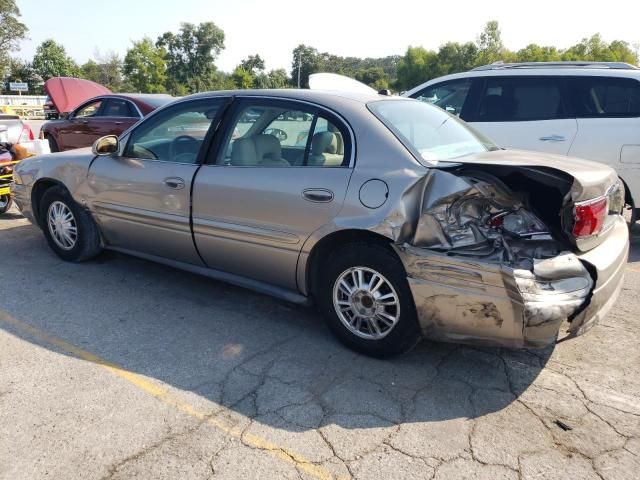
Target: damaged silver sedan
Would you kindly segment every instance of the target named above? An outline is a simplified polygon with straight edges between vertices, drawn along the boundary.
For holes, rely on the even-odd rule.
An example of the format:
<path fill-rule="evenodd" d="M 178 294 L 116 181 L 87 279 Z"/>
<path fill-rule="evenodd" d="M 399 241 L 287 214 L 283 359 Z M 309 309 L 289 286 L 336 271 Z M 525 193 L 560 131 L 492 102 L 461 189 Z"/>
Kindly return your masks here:
<path fill-rule="evenodd" d="M 376 95 L 294 90 L 282 91 L 211 92 L 188 97 L 161 108 L 119 137 L 104 137 L 87 149 L 36 157 L 22 162 L 14 173 L 15 200 L 24 215 L 41 228 L 52 250 L 67 262 L 93 258 L 103 249 L 112 249 L 246 287 L 294 302 L 319 305 L 332 331 L 348 346 L 370 355 L 383 356 L 407 351 L 422 338 L 513 347 L 541 347 L 588 330 L 611 309 L 621 288 L 628 249 L 628 230 L 621 214 L 625 189 L 613 170 L 601 164 L 534 153 L 500 150 L 449 113 L 418 101 Z"/>

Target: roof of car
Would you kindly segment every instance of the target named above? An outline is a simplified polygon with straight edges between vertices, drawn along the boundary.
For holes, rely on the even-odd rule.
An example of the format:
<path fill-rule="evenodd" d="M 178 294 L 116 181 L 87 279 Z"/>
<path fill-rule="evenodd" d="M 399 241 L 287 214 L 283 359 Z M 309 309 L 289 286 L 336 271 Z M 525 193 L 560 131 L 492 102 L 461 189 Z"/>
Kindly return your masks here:
<path fill-rule="evenodd" d="M 541 62 L 537 66 L 533 67 L 527 64 L 525 66 L 493 68 L 480 68 L 458 73 L 443 76 L 428 80 L 405 92 L 402 96 L 409 96 L 417 92 L 427 86 L 445 81 L 459 79 L 498 76 L 591 76 L 625 78 L 632 78 L 640 80 L 640 68 L 616 68 L 590 65 L 566 64 L 559 66 L 552 62 L 547 63 Z"/>
<path fill-rule="evenodd" d="M 349 100 L 361 103 L 366 103 L 377 100 L 394 99 L 400 99 L 400 97 L 387 96 L 378 94 L 368 94 L 359 92 L 330 90 L 324 90 L 296 89 L 247 89 L 245 90 L 226 90 L 205 92 L 194 94 L 188 97 L 183 97 L 188 99 L 221 96 L 261 96 L 290 98 L 322 103 L 328 99 L 340 99 Z"/>

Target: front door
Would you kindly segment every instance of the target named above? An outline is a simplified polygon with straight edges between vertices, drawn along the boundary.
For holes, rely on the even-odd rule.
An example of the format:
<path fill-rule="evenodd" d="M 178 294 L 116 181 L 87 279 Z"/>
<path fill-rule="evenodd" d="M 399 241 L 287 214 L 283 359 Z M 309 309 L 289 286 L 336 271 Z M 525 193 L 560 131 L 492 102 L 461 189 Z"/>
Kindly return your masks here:
<path fill-rule="evenodd" d="M 208 267 L 289 288 L 296 289 L 296 269 L 299 253 L 305 241 L 315 230 L 332 221 L 342 206 L 352 169 L 352 148 L 350 131 L 344 123 L 331 113 L 307 104 L 289 101 L 250 98 L 238 100 L 207 161 L 196 175 L 193 193 L 193 231 L 198 250 Z"/>
<path fill-rule="evenodd" d="M 202 264 L 193 242 L 190 224 L 190 195 L 193 179 L 198 169 L 202 146 L 211 124 L 223 101 L 219 99 L 204 99 L 181 102 L 150 117 L 135 128 L 125 140 L 121 156 L 100 156 L 94 160 L 89 173 L 89 183 L 93 189 L 92 206 L 108 246 L 198 265 Z"/>
<path fill-rule="evenodd" d="M 71 112 L 66 120 L 62 121 L 58 129 L 57 140 L 60 150 L 68 150 L 90 146 L 92 142 L 91 138 L 94 138 L 92 122 L 99 118 L 100 113 L 104 101 L 101 98 L 96 100 L 92 100 L 78 107 L 75 111 Z"/>

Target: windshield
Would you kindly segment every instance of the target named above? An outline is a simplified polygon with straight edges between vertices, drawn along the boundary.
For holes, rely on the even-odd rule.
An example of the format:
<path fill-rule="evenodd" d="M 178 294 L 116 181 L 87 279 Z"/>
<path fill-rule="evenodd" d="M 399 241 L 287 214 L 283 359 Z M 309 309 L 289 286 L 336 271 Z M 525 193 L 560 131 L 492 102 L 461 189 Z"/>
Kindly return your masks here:
<path fill-rule="evenodd" d="M 494 144 L 461 121 L 441 109 L 419 101 L 382 100 L 368 103 L 368 108 L 379 120 L 383 122 L 414 155 L 417 159 L 423 163 L 433 164 L 439 161 L 453 159 L 472 154 L 499 149 Z"/>

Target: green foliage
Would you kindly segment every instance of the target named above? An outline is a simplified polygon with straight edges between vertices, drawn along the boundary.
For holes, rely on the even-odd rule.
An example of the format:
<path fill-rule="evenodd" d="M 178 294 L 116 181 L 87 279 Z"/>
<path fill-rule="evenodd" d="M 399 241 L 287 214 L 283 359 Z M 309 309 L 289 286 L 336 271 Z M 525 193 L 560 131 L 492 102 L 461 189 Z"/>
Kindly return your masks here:
<path fill-rule="evenodd" d="M 21 14 L 19 8 L 15 5 L 15 0 L 0 0 L 0 73 L 4 70 L 6 70 L 6 66 L 9 61 L 9 53 L 17 48 L 20 41 L 25 38 L 28 31 L 27 26 L 18 20 Z"/>
<path fill-rule="evenodd" d="M 257 54 L 255 55 L 249 55 L 249 57 L 241 62 L 239 66 L 246 71 L 255 76 L 265 70 L 265 63 L 263 59 Z"/>
<path fill-rule="evenodd" d="M 577 60 L 600 61 L 610 61 L 625 62 L 633 64 L 637 64 L 639 59 L 637 53 L 632 50 L 627 42 L 621 41 L 614 41 L 609 44 L 603 41 L 600 34 L 596 34 L 589 38 L 585 38 L 580 42 L 562 53 L 562 60 Z"/>
<path fill-rule="evenodd" d="M 240 89 L 248 89 L 253 87 L 253 77 L 250 71 L 246 70 L 241 66 L 237 66 L 232 75 L 232 79 L 236 87 Z"/>
<path fill-rule="evenodd" d="M 98 51 L 94 55 L 95 59 L 91 59 L 80 67 L 80 75 L 84 78 L 100 84 L 115 92 L 121 91 L 124 83 L 122 74 L 123 68 L 123 62 L 119 55 L 112 51 L 102 54 Z"/>
<path fill-rule="evenodd" d="M 167 90 L 165 86 L 167 65 L 166 60 L 166 51 L 161 47 L 157 47 L 150 38 L 146 37 L 141 40 L 133 43 L 133 46 L 127 51 L 123 65 L 123 72 L 127 81 L 132 87 L 134 91 L 142 93 L 163 93 Z"/>
<path fill-rule="evenodd" d="M 224 47 L 224 32 L 212 22 L 206 22 L 196 25 L 189 23 L 182 23 L 179 33 L 167 32 L 160 36 L 155 45 L 166 50 L 167 66 L 167 89 L 174 94 L 194 93 L 208 88 L 216 68 L 214 62 L 220 52 Z"/>
<path fill-rule="evenodd" d="M 44 40 L 37 48 L 32 63 L 33 68 L 45 81 L 52 77 L 63 76 L 79 76 L 80 70 L 76 63 L 67 55 L 64 47 L 56 42 L 52 39 Z"/>
<path fill-rule="evenodd" d="M 479 36 L 477 42 L 478 47 L 477 60 L 478 64 L 489 64 L 499 60 L 503 60 L 506 52 L 501 37 L 501 33 L 497 21 L 494 20 L 487 22 L 483 31 Z"/>

